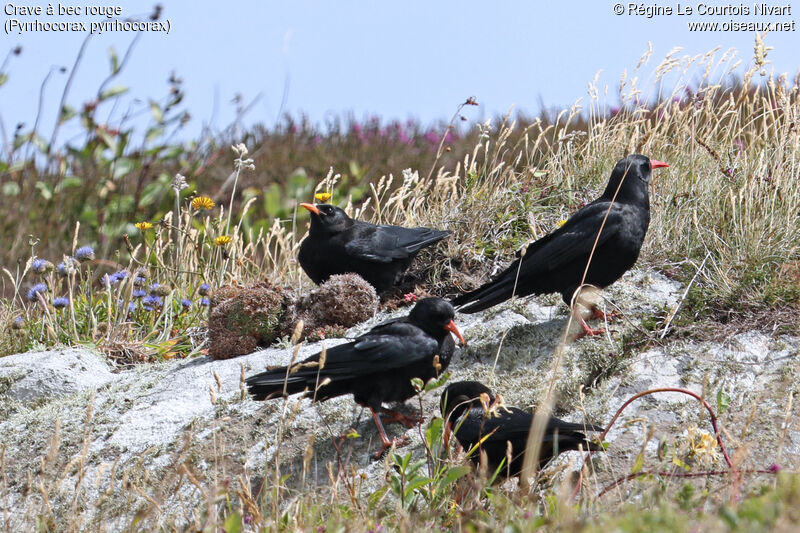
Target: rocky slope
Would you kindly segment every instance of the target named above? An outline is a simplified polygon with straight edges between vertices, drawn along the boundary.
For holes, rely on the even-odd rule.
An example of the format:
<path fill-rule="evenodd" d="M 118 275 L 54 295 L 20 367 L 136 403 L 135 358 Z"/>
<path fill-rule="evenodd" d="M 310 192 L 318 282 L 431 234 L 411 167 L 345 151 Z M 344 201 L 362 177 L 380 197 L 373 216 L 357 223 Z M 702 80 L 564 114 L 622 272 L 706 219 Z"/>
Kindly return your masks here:
<path fill-rule="evenodd" d="M 180 525 L 193 520 L 199 504 L 219 496 L 213 489 L 257 490 L 265 477 L 271 486 L 278 464 L 289 488 L 329 487 L 336 472 L 359 478 L 359 491 L 367 495 L 384 482 L 386 462 L 370 458 L 379 441 L 372 420 L 348 396 L 312 406 L 308 400 L 254 402 L 243 394 L 242 376 L 291 361 L 294 347 L 275 347 L 221 362 L 206 358 L 173 361 L 123 370 L 111 368 L 101 355 L 75 348 L 20 354 L 0 359 L 0 445 L 3 475 L 0 484 L 1 529 L 26 530 L 39 518 L 59 529 L 121 530 L 126 528 Z M 736 463 L 743 468 L 764 468 L 773 463 L 797 469 L 800 434 L 795 426 L 796 407 L 787 412 L 796 384 L 799 339 L 762 331 L 739 333 L 723 342 L 659 339 L 661 331 L 651 332 L 640 325 L 657 315 L 663 317 L 679 301 L 684 288 L 659 274 L 634 270 L 607 291 L 606 298 L 625 313 L 623 318 L 611 324 L 613 335 L 579 339 L 566 345 L 557 379 L 556 413 L 563 418 L 606 424 L 626 398 L 652 387 L 683 387 L 704 395 L 721 414 L 724 436 Z M 515 301 L 476 315 L 457 315 L 456 321 L 469 343 L 454 356 L 450 380 L 480 379 L 504 395 L 507 403 L 522 406 L 538 404 L 551 377 L 552 360 L 567 321 L 567 309 L 556 296 Z M 608 434 L 609 449 L 595 458 L 588 490 L 594 491 L 630 471 L 638 453 L 645 449 L 645 469 L 659 467 L 658 451 L 665 443 L 669 454 L 704 462 L 708 468 L 725 468 L 719 457 L 693 448 L 688 437 L 696 428 L 711 430 L 708 417 L 697 401 L 679 393 L 660 393 L 634 402 Z M 420 431 L 394 426 L 389 430 L 394 437 L 405 431 L 410 444 L 401 450 L 424 456 Z M 425 395 L 422 404 L 426 419 L 438 415 L 439 390 Z M 320 350 L 321 342 L 301 345 L 299 358 Z M 387 317 L 380 315 L 350 331 L 361 332 Z M 617 489 L 620 494 L 637 488 L 630 484 Z M 341 440 L 353 428 L 359 437 Z M 408 401 L 407 408 L 420 407 L 416 401 Z M 631 343 L 648 337 L 651 343 Z M 572 464 L 581 457 L 573 452 Z"/>

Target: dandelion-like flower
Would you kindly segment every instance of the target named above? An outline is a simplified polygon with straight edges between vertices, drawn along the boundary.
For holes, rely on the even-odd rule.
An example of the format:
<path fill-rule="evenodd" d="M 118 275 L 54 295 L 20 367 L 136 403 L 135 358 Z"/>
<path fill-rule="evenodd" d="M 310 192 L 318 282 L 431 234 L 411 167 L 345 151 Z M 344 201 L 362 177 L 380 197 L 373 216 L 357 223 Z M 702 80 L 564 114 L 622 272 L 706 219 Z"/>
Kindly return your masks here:
<path fill-rule="evenodd" d="M 326 202 L 331 199 L 332 195 L 330 192 L 324 192 L 322 193 L 318 193 L 314 195 L 315 199 L 321 202 Z"/>
<path fill-rule="evenodd" d="M 38 283 L 29 289 L 26 296 L 28 301 L 33 302 L 38 301 L 38 294 L 47 292 L 47 286 L 43 283 Z"/>
<path fill-rule="evenodd" d="M 141 232 L 145 231 L 153 228 L 153 224 L 149 222 L 145 221 L 141 221 L 143 222 L 138 222 L 133 225 Z"/>
<path fill-rule="evenodd" d="M 77 249 L 75 253 L 75 258 L 80 262 L 85 262 L 93 260 L 95 257 L 95 253 L 94 249 L 90 246 L 84 246 Z"/>
<path fill-rule="evenodd" d="M 208 294 L 210 290 L 210 286 L 206 283 L 202 283 L 198 288 L 198 292 L 199 294 L 204 296 Z"/>
<path fill-rule="evenodd" d="M 693 426 L 688 429 L 688 437 L 689 455 L 704 464 L 712 464 L 718 459 L 717 443 L 713 435 L 705 430 L 701 430 Z"/>
<path fill-rule="evenodd" d="M 62 309 L 68 306 L 69 304 L 69 299 L 65 297 L 58 297 L 53 300 L 53 307 L 57 309 Z"/>
<path fill-rule="evenodd" d="M 204 196 L 198 196 L 193 199 L 191 203 L 192 208 L 196 210 L 209 210 L 215 207 L 215 203 L 210 197 Z"/>
<path fill-rule="evenodd" d="M 181 190 L 183 190 L 189 187 L 185 177 L 179 173 L 176 174 L 172 181 L 171 185 L 176 194 L 179 194 Z"/>
<path fill-rule="evenodd" d="M 562 219 L 556 222 L 556 228 L 559 228 L 563 226 L 567 221 L 567 219 Z"/>
<path fill-rule="evenodd" d="M 224 246 L 232 242 L 232 238 L 226 235 L 222 235 L 217 237 L 213 241 L 216 246 Z"/>
<path fill-rule="evenodd" d="M 31 265 L 31 269 L 34 273 L 38 274 L 43 275 L 53 270 L 54 266 L 51 262 L 44 259 L 37 258 L 32 261 Z"/>

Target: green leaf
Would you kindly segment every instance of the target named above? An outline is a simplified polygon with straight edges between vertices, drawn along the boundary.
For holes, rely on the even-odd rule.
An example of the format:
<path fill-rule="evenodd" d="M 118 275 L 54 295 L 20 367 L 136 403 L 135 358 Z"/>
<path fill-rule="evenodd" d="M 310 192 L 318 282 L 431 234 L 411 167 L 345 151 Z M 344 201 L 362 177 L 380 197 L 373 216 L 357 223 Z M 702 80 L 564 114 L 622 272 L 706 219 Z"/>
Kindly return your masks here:
<path fill-rule="evenodd" d="M 109 54 L 111 69 L 111 74 L 114 75 L 118 73 L 120 68 L 119 65 L 118 57 L 114 48 L 115 47 L 109 47 Z"/>
<path fill-rule="evenodd" d="M 110 134 L 104 129 L 98 128 L 96 132 L 98 136 L 103 142 L 113 153 L 117 154 L 117 143 L 114 137 Z"/>
<path fill-rule="evenodd" d="M 163 110 L 156 101 L 150 100 L 150 109 L 153 116 L 157 123 L 163 123 Z"/>
<path fill-rule="evenodd" d="M 411 494 L 415 490 L 431 483 L 432 479 L 428 477 L 421 477 L 413 480 L 408 483 L 405 488 L 405 495 L 407 496 Z"/>
<path fill-rule="evenodd" d="M 464 465 L 449 468 L 440 483 L 441 487 L 448 486 L 457 480 L 466 475 L 470 472 L 470 467 Z"/>
<path fill-rule="evenodd" d="M 224 527 L 223 525 L 225 533 L 241 533 L 243 525 L 242 522 L 242 517 L 238 513 L 234 512 L 225 520 Z"/>
<path fill-rule="evenodd" d="M 65 103 L 61 110 L 59 118 L 59 123 L 63 123 L 69 120 L 75 116 L 76 112 L 74 108 Z"/>
<path fill-rule="evenodd" d="M 718 414 L 722 414 L 728 409 L 730 405 L 731 399 L 729 395 L 725 393 L 723 389 L 719 389 L 717 393 L 716 399 L 717 403 Z"/>
<path fill-rule="evenodd" d="M 383 498 L 390 487 L 389 485 L 384 485 L 368 496 L 368 503 L 370 508 L 374 508 L 380 501 Z"/>
<path fill-rule="evenodd" d="M 8 182 L 3 184 L 2 191 L 4 196 L 17 196 L 20 192 L 20 188 L 18 184 L 14 182 Z"/>
<path fill-rule="evenodd" d="M 672 462 L 672 463 L 686 471 L 690 471 L 691 469 L 688 465 L 676 457 L 673 457 Z"/>
<path fill-rule="evenodd" d="M 631 470 L 631 474 L 635 474 L 641 471 L 643 467 L 644 457 L 644 453 L 640 452 L 637 456 L 635 460 L 634 464 Z"/>
<path fill-rule="evenodd" d="M 445 384 L 448 380 L 450 376 L 450 373 L 444 373 L 438 379 L 430 380 L 425 386 L 425 391 L 427 392 L 439 388 Z"/>
<path fill-rule="evenodd" d="M 424 383 L 422 379 L 415 377 L 410 380 L 413 387 L 417 392 L 420 392 L 424 390 L 425 383 Z"/>
<path fill-rule="evenodd" d="M 106 90 L 101 93 L 99 99 L 102 101 L 125 93 L 130 89 L 126 86 L 118 85 L 110 88 Z"/>
<path fill-rule="evenodd" d="M 40 191 L 42 197 L 46 200 L 51 200 L 53 196 L 53 191 L 51 186 L 41 181 L 40 181 L 35 184 L 35 188 Z"/>
<path fill-rule="evenodd" d="M 83 182 L 81 179 L 75 176 L 66 176 L 56 187 L 54 192 L 58 193 L 65 189 L 74 188 L 82 186 Z"/>
<path fill-rule="evenodd" d="M 136 166 L 136 162 L 130 159 L 126 158 L 119 158 L 114 162 L 112 178 L 116 180 L 130 173 Z"/>
<path fill-rule="evenodd" d="M 444 424 L 444 420 L 440 417 L 436 417 L 431 420 L 428 426 L 425 433 L 426 442 L 430 448 L 433 448 L 436 443 L 440 442 L 442 437 Z"/>

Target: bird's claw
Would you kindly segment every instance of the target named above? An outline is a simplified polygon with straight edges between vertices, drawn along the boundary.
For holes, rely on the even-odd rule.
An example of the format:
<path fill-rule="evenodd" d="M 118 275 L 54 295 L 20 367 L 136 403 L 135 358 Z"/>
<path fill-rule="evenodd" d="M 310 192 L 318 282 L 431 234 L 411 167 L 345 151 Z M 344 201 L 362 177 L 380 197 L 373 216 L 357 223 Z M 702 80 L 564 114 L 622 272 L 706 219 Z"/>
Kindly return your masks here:
<path fill-rule="evenodd" d="M 607 321 L 616 318 L 623 316 L 619 311 L 615 309 L 608 313 L 605 312 L 601 309 L 596 307 L 592 310 L 592 314 L 591 318 L 596 319 L 602 319 Z"/>
<path fill-rule="evenodd" d="M 385 455 L 386 451 L 393 447 L 399 448 L 408 444 L 408 440 L 406 436 L 402 436 L 397 438 L 394 438 L 383 443 L 381 448 L 373 454 L 374 459 L 380 459 Z"/>
<path fill-rule="evenodd" d="M 394 422 L 403 424 L 406 427 L 410 429 L 424 422 L 424 418 L 420 413 L 416 413 L 409 415 L 405 415 L 399 412 L 390 410 L 384 410 L 381 414 L 385 423 L 392 423 Z"/>

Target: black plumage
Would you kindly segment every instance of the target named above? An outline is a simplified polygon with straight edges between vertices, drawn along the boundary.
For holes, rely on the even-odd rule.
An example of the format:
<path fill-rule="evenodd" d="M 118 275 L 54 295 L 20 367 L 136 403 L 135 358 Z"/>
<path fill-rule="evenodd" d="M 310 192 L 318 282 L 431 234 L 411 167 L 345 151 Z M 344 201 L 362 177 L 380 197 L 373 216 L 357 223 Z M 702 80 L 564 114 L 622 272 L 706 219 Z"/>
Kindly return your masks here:
<path fill-rule="evenodd" d="M 568 306 L 586 271 L 584 283 L 604 288 L 619 279 L 637 260 L 650 220 L 648 187 L 652 168 L 668 167 L 668 164 L 640 155 L 630 155 L 616 163 L 606 188 L 601 196 L 572 215 L 565 224 L 551 233 L 527 246 L 523 255 L 492 280 L 477 289 L 459 296 L 452 301 L 455 306 L 463 306 L 458 312 L 471 313 L 481 311 L 509 299 L 514 295 L 521 296 L 559 292 Z M 580 319 L 586 333 L 598 333 L 590 328 Z M 596 246 L 587 272 L 586 267 L 596 241 Z"/>
<path fill-rule="evenodd" d="M 395 285 L 421 249 L 435 243 L 448 236 L 451 232 L 425 228 L 407 228 L 389 225 L 377 225 L 352 219 L 340 208 L 332 205 L 303 203 L 299 204 L 311 213 L 311 223 L 308 235 L 301 245 L 298 258 L 302 268 L 315 283 L 320 284 L 333 275 L 353 272 L 359 275 L 381 292 Z"/>
<path fill-rule="evenodd" d="M 391 420 L 410 425 L 418 421 L 383 408 L 384 403 L 405 401 L 416 393 L 411 383 L 411 378 L 419 378 L 426 382 L 446 369 L 455 350 L 455 345 L 450 333 L 454 333 L 463 344 L 463 339 L 453 320 L 454 310 L 448 302 L 439 298 L 426 298 L 418 301 L 407 317 L 399 318 L 380 324 L 351 342 L 326 349 L 324 364 L 320 365 L 322 351 L 290 367 L 275 368 L 249 377 L 246 382 L 250 394 L 257 400 L 305 392 L 305 396 L 320 401 L 351 393 L 357 403 L 370 409 L 380 433 L 384 449 L 392 445 L 386 434 L 378 414 L 383 413 L 391 416 Z"/>
<path fill-rule="evenodd" d="M 452 431 L 464 450 L 470 450 L 485 437 L 479 448 L 470 458 L 479 464 L 481 454 L 485 455 L 488 467 L 491 473 L 495 472 L 503 460 L 507 459 L 501 475 L 517 476 L 522 470 L 526 445 L 533 418 L 532 412 L 502 405 L 489 388 L 477 381 L 463 381 L 450 384 L 441 396 L 441 409 L 447 425 L 445 442 L 449 441 L 449 435 Z M 551 417 L 547 424 L 540 451 L 540 466 L 563 451 L 579 449 L 579 445 L 584 450 L 600 450 L 599 444 L 587 440 L 585 432 L 592 431 L 598 432 L 604 429 L 593 425 L 572 423 Z"/>

